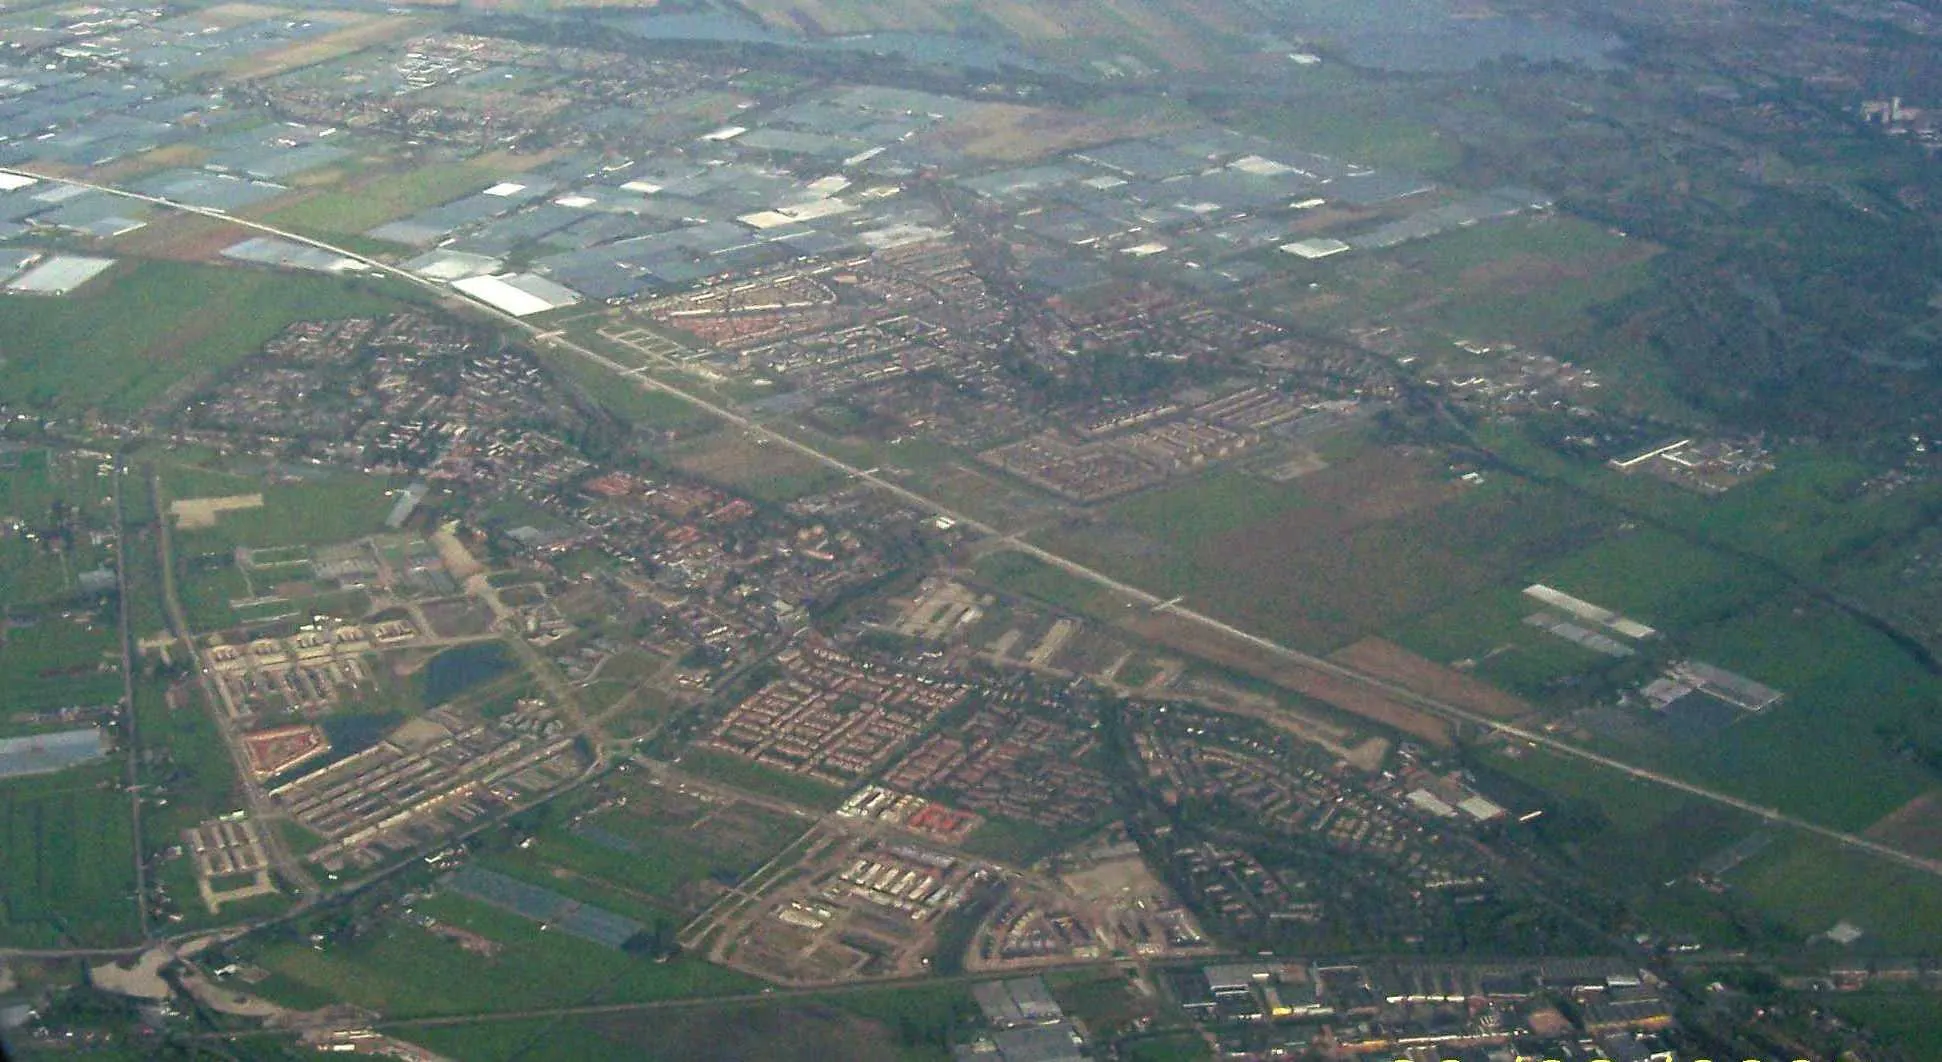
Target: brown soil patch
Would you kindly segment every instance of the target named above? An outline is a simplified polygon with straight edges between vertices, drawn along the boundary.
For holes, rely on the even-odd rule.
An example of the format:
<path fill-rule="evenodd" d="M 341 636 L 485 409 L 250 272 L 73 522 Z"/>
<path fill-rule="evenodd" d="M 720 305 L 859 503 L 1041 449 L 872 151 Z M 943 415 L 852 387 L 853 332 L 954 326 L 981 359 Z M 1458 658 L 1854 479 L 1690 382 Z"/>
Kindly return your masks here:
<path fill-rule="evenodd" d="M 1497 719 L 1512 720 L 1528 714 L 1533 708 L 1526 702 L 1479 680 L 1419 656 L 1383 639 L 1371 637 L 1361 640 L 1331 655 L 1331 660 L 1401 686 L 1415 693 Z"/>
<path fill-rule="evenodd" d="M 1016 162 L 1132 136 L 1151 135 L 1170 128 L 1164 123 L 1101 119 L 1071 111 L 1006 104 L 988 104 L 975 110 L 930 135 L 932 141 L 981 159 Z"/>
<path fill-rule="evenodd" d="M 221 512 L 259 508 L 264 504 L 262 494 L 252 494 L 176 499 L 170 503 L 170 514 L 174 516 L 180 529 L 202 529 L 216 526 Z"/>
<path fill-rule="evenodd" d="M 222 249 L 247 238 L 248 233 L 227 221 L 202 215 L 173 212 L 156 218 L 142 228 L 116 239 L 115 246 L 118 251 L 132 257 L 191 262 L 201 262 L 216 259 Z"/>
<path fill-rule="evenodd" d="M 1452 746 L 1452 726 L 1439 717 L 1391 699 L 1363 683 L 1306 667 L 1292 660 L 1177 617 L 1141 611 L 1140 615 L 1122 622 L 1124 627 L 1175 650 L 1232 668 L 1304 696 L 1311 697 L 1344 712 L 1384 725 L 1439 747 Z"/>
<path fill-rule="evenodd" d="M 823 471 L 825 467 L 786 447 L 772 443 L 761 445 L 738 432 L 722 434 L 705 447 L 676 459 L 675 464 L 681 469 L 699 477 L 734 486 L 767 480 L 813 475 Z"/>
<path fill-rule="evenodd" d="M 413 36 L 430 27 L 433 23 L 422 19 L 381 17 L 360 22 L 289 47 L 246 59 L 230 69 L 230 76 L 238 81 L 270 77 L 346 55 L 385 41 Z"/>
<path fill-rule="evenodd" d="M 1515 254 L 1502 258 L 1472 266 L 1462 271 L 1459 278 L 1464 290 L 1485 286 L 1500 286 L 1512 291 L 1531 291 L 1550 286 L 1567 279 L 1582 279 L 1592 275 L 1592 270 L 1580 263 L 1565 263 L 1541 255 Z"/>
<path fill-rule="evenodd" d="M 1864 836 L 1912 854 L 1929 858 L 1942 858 L 1942 790 L 1933 790 L 1916 798 L 1880 819 L 1864 831 Z"/>
<path fill-rule="evenodd" d="M 174 144 L 120 159 L 88 170 L 88 180 L 104 184 L 118 184 L 137 176 L 164 169 L 199 167 L 209 155 L 205 148 L 188 144 Z"/>

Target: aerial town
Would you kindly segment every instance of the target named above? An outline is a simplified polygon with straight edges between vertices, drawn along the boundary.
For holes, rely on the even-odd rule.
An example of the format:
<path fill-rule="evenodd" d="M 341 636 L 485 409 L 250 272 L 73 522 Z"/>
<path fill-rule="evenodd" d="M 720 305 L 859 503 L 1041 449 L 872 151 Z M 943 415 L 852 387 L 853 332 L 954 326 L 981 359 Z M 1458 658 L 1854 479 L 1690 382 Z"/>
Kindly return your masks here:
<path fill-rule="evenodd" d="M 0 1045 L 23 1058 L 824 1059 L 1037 1062 L 1281 1059 L 1646 1061 L 1942 1058 L 1942 607 L 1942 435 L 1931 358 L 1942 327 L 1939 15 L 1918 4 L 1696 9 L 1657 0 L 1331 5 L 1102 0 L 970 10 L 918 0 L 321 4 L 0 2 Z"/>

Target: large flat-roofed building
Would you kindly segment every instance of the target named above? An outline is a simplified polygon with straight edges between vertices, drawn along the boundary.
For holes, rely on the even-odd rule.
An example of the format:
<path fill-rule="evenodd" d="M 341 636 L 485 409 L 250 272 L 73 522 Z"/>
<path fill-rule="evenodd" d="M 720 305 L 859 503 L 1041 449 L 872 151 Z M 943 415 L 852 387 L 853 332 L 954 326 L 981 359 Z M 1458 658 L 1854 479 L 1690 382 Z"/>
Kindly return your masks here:
<path fill-rule="evenodd" d="M 6 739 L 0 739 L 0 778 L 53 772 L 101 758 L 109 750 L 106 734 L 98 726 L 81 729 Z"/>
<path fill-rule="evenodd" d="M 115 259 L 73 255 L 53 255 L 7 282 L 6 290 L 19 293 L 55 295 L 66 294 L 78 288 L 115 264 Z"/>
<path fill-rule="evenodd" d="M 521 317 L 576 304 L 581 297 L 570 289 L 544 278 L 529 274 L 506 274 L 495 276 L 475 276 L 453 282 L 452 287 L 477 300 L 516 317 Z"/>
<path fill-rule="evenodd" d="M 971 989 L 974 999 L 989 1022 L 1001 1028 L 1055 1022 L 1063 1017 L 1063 1010 L 1054 999 L 1042 977 L 1035 976 L 978 984 Z"/>

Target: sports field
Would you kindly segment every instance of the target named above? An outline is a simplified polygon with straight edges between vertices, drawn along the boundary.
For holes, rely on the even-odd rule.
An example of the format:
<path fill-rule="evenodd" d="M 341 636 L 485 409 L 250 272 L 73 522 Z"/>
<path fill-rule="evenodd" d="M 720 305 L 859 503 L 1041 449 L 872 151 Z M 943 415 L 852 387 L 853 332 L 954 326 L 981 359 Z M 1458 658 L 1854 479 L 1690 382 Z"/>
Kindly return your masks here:
<path fill-rule="evenodd" d="M 190 551 L 224 551 L 240 545 L 256 548 L 336 543 L 381 531 L 402 481 L 347 472 L 318 476 L 299 482 L 266 483 L 259 476 L 203 470 L 171 469 L 163 472 L 164 491 L 169 501 L 239 492 L 261 494 L 261 506 L 224 510 L 208 526 L 186 527 L 178 521 L 176 534 L 181 549 Z"/>

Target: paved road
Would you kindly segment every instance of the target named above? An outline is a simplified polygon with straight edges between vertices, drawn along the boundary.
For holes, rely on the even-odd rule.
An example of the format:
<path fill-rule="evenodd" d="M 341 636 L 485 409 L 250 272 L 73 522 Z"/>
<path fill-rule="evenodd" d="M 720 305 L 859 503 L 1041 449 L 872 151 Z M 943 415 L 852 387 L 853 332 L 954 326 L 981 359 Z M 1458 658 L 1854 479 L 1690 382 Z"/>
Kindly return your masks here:
<path fill-rule="evenodd" d="M 114 523 L 116 570 L 118 589 L 118 620 L 124 707 L 126 775 L 131 811 L 136 905 L 140 937 L 147 941 L 151 935 L 146 878 L 146 846 L 142 831 L 139 759 L 141 754 L 139 721 L 134 696 L 134 668 L 136 662 L 132 637 L 126 543 L 127 527 L 124 517 L 123 481 L 128 471 L 118 457 L 113 464 L 112 510 Z"/>
<path fill-rule="evenodd" d="M 1236 639 L 1281 659 L 1377 689 L 1387 697 L 1459 722 L 1493 731 L 1569 758 L 1614 770 L 1637 780 L 1665 787 L 1811 834 L 1927 874 L 1942 878 L 1942 861 L 1921 857 L 1861 836 L 1827 827 L 1727 794 L 1600 754 L 1525 728 L 1518 727 L 1406 689 L 1372 675 L 1279 644 L 1065 558 L 891 481 L 872 469 L 862 469 L 768 427 L 734 409 L 672 385 L 540 327 L 483 304 L 470 303 L 477 312 L 526 334 L 535 344 L 586 359 L 642 386 L 684 401 L 747 432 L 750 436 L 792 451 L 882 491 L 907 504 L 995 538 L 1010 548 L 1143 605 Z M 0 170 L 95 190 L 168 209 L 226 220 L 240 227 L 295 242 L 359 262 L 372 271 L 430 290 L 449 302 L 454 294 L 445 286 L 367 256 L 302 235 L 222 212 L 107 186 L 23 170 Z"/>
<path fill-rule="evenodd" d="M 238 779 L 250 815 L 258 825 L 263 847 L 276 874 L 297 891 L 301 902 L 308 903 L 321 893 L 317 883 L 292 852 L 277 825 L 284 815 L 271 801 L 250 769 L 243 747 L 241 734 L 210 674 L 201 665 L 194 648 L 193 634 L 180 603 L 174 580 L 172 542 L 160 475 L 151 471 L 151 491 L 157 515 L 158 554 L 163 602 L 168 619 L 196 676 L 210 716 L 215 723 L 236 768 Z"/>

